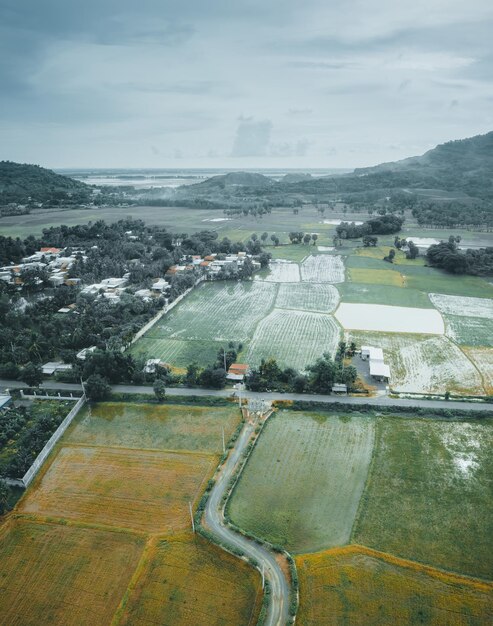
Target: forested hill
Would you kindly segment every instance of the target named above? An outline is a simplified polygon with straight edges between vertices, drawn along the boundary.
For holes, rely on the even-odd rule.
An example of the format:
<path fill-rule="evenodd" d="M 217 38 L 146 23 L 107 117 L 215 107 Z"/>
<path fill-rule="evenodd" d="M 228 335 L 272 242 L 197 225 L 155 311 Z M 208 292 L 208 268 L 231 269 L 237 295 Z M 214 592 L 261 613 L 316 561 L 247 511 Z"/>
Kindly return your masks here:
<path fill-rule="evenodd" d="M 15 163 L 10 161 L 0 161 L 0 206 L 12 203 L 35 205 L 41 203 L 49 203 L 53 205 L 69 202 L 84 202 L 91 196 L 91 188 L 85 184 L 36 165 Z"/>

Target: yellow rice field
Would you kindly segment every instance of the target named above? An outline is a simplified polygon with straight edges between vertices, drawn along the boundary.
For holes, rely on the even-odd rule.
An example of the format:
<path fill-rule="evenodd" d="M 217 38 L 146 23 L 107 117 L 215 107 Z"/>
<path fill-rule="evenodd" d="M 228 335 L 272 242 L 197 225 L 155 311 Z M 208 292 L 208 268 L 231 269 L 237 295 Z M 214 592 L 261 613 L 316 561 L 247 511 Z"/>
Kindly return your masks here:
<path fill-rule="evenodd" d="M 149 450 L 71 446 L 61 448 L 53 462 L 37 481 L 27 497 L 21 500 L 18 509 L 24 513 L 34 513 L 38 515 L 79 520 L 91 523 L 131 529 L 139 531 L 169 533 L 186 528 L 189 523 L 188 501 L 195 502 L 200 495 L 217 462 L 217 457 L 194 453 L 179 453 Z"/>
<path fill-rule="evenodd" d="M 301 626 L 323 626 L 346 624 L 357 626 L 384 626 L 426 624 L 433 626 L 479 626 L 493 622 L 493 584 L 458 576 L 398 558 L 360 546 L 347 547 L 296 557 L 300 585 L 300 608 L 296 622 Z"/>

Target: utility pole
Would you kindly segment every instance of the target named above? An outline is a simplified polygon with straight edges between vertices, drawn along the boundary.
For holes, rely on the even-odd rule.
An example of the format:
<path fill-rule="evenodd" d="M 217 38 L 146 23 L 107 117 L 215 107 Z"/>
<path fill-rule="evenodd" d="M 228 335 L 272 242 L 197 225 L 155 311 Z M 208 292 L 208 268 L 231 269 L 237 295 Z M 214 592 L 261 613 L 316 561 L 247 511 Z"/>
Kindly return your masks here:
<path fill-rule="evenodd" d="M 238 384 L 238 393 L 239 403 L 239 407 L 241 410 L 242 403 L 241 394 L 242 388 L 242 384 L 240 381 Z"/>
<path fill-rule="evenodd" d="M 262 563 L 262 589 L 264 589 L 265 583 L 265 565 L 266 564 Z"/>
<path fill-rule="evenodd" d="M 222 429 L 222 441 L 223 455 L 225 452 L 225 439 L 224 426 Z"/>
<path fill-rule="evenodd" d="M 226 351 L 224 347 L 223 348 L 223 352 L 224 368 L 225 372 L 227 371 L 226 360 Z"/>
<path fill-rule="evenodd" d="M 195 527 L 193 515 L 192 508 L 192 504 L 189 500 L 189 509 L 191 521 L 193 533 L 195 533 Z"/>
<path fill-rule="evenodd" d="M 80 380 L 82 388 L 83 394 L 84 397 L 86 395 L 84 383 L 82 377 Z"/>

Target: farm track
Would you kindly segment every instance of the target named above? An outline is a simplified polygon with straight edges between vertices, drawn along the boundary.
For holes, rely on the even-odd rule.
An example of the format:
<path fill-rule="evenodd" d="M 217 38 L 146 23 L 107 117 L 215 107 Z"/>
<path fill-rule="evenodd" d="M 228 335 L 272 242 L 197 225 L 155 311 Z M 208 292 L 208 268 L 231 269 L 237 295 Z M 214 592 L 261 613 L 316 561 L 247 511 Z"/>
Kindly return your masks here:
<path fill-rule="evenodd" d="M 493 414 L 493 404 L 479 401 L 433 400 L 397 398 L 391 398 L 387 396 L 371 397 L 333 396 L 329 395 L 280 393 L 274 392 L 252 392 L 246 391 L 241 393 L 243 398 L 256 398 L 271 401 L 281 400 L 294 401 L 324 402 L 337 403 L 349 405 L 368 405 L 376 408 L 381 407 L 415 407 L 432 409 L 436 408 L 445 409 L 458 409 L 482 412 Z M 196 389 L 186 388 L 167 388 L 166 392 L 168 396 L 215 397 L 229 398 L 233 393 L 234 389 L 225 389 L 217 390 L 200 388 Z M 112 385 L 112 391 L 117 393 L 140 394 L 154 396 L 154 392 L 152 386 L 122 385 Z M 77 384 L 46 382 L 41 385 L 41 389 L 64 391 L 82 391 L 81 385 Z M 0 379 L 0 387 L 11 390 L 26 388 L 25 384 L 19 381 Z"/>
<path fill-rule="evenodd" d="M 225 524 L 222 505 L 222 499 L 227 490 L 229 482 L 244 452 L 254 430 L 254 424 L 248 422 L 244 427 L 209 496 L 204 515 L 206 525 L 219 540 L 242 551 L 249 557 L 255 560 L 265 568 L 265 578 L 270 582 L 271 588 L 270 601 L 264 626 L 280 626 L 285 624 L 288 616 L 289 594 L 289 586 L 284 573 L 274 554 L 261 545 L 234 532 Z"/>

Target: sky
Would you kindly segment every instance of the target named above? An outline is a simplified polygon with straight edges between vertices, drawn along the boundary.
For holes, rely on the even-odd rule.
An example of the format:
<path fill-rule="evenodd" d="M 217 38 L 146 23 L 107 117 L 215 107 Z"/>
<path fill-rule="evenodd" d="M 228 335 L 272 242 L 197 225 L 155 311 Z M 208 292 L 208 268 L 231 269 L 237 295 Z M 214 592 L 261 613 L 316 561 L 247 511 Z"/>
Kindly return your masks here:
<path fill-rule="evenodd" d="M 440 143 L 493 131 L 493 2 L 489 0 L 344 0 L 119 0 L 0 0 L 0 158 L 52 167 L 122 167 L 315 168 L 360 167 L 420 154 Z"/>

